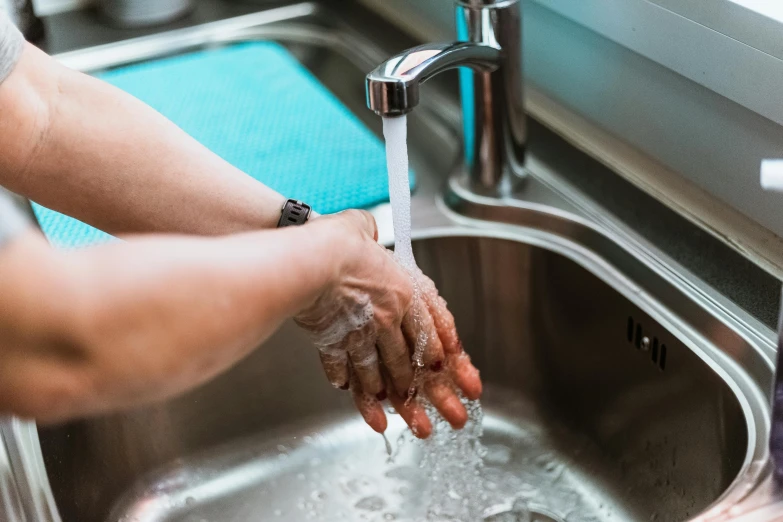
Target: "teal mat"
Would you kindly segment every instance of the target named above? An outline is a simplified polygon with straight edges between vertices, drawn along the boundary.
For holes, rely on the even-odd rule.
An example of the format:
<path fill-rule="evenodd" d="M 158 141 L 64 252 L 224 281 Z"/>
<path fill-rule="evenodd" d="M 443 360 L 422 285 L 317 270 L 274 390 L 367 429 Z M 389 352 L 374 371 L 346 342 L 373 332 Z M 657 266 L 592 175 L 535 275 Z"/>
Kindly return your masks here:
<path fill-rule="evenodd" d="M 389 200 L 384 145 L 351 112 L 280 45 L 268 42 L 256 42 L 197 52 L 121 68 L 101 74 L 100 78 L 124 90 L 153 107 L 211 150 L 251 176 L 287 196 L 309 202 L 319 213 L 330 213 L 349 208 L 364 208 Z M 44 232 L 56 247 L 71 248 L 108 241 L 111 236 L 74 219 L 34 204 L 34 210 Z M 415 183 L 411 173 L 411 187 Z"/>

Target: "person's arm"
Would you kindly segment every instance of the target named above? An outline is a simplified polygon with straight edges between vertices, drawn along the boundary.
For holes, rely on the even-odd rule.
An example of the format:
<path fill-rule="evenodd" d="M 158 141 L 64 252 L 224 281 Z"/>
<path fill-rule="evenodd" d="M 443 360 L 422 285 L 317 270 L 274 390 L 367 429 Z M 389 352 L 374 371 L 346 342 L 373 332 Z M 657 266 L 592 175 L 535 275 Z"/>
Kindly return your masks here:
<path fill-rule="evenodd" d="M 221 239 L 147 238 L 66 255 L 44 250 L 41 236 L 32 236 L 4 249 L 0 269 L 0 334 L 0 410 L 50 419 L 103 411 L 168 395 L 194 385 L 231 364 L 265 337 L 279 322 L 297 312 L 278 302 L 278 292 L 310 292 L 312 274 L 344 270 L 311 304 L 300 309 L 296 320 L 313 334 L 331 383 L 342 388 L 349 386 L 366 421 L 379 432 L 387 427 L 381 402 L 386 395 L 419 436 L 426 437 L 431 429 L 423 409 L 414 401 L 404 401 L 412 376 L 409 347 L 416 343 L 411 315 L 411 279 L 367 232 L 372 218 L 365 219 L 362 249 L 349 248 L 355 237 L 327 234 L 331 244 L 324 246 L 318 231 L 347 217 L 319 219 L 301 230 L 268 232 Z M 14 71 L 0 86 L 0 185 L 115 234 L 152 231 L 215 235 L 275 226 L 284 198 L 224 163 L 147 106 L 106 85 L 63 68 L 28 44 Z M 467 415 L 455 394 L 453 384 L 472 400 L 481 394 L 480 378 L 459 344 L 451 317 L 435 293 L 418 302 L 421 325 L 428 332 L 424 360 L 428 372 L 421 391 L 456 428 L 464 425 Z M 217 312 L 231 313 L 236 305 L 240 313 L 229 321 L 210 319 Z M 369 303 L 373 311 L 357 322 L 357 312 L 365 313 Z"/>
<path fill-rule="evenodd" d="M 389 288 L 406 284 L 405 275 L 385 268 L 387 255 L 373 242 L 371 217 L 355 212 L 322 219 L 305 227 L 245 233 L 221 238 L 198 238 L 183 236 L 153 236 L 66 253 L 51 249 L 38 231 L 27 231 L 0 248 L 0 404 L 0 412 L 51 421 L 122 408 L 170 396 L 206 380 L 229 367 L 261 343 L 285 319 L 313 306 L 322 295 L 340 293 L 344 302 L 351 300 L 343 288 L 361 278 L 356 258 L 386 275 Z"/>
<path fill-rule="evenodd" d="M 26 44 L 20 59 L 7 79 L 0 84 L 0 142 L 4 145 L 0 158 L 0 184 L 45 206 L 65 213 L 113 234 L 160 232 L 207 235 L 218 235 L 277 226 L 284 197 L 235 168 L 207 149 L 157 112 L 126 93 L 102 81 L 66 68 L 30 44 Z"/>

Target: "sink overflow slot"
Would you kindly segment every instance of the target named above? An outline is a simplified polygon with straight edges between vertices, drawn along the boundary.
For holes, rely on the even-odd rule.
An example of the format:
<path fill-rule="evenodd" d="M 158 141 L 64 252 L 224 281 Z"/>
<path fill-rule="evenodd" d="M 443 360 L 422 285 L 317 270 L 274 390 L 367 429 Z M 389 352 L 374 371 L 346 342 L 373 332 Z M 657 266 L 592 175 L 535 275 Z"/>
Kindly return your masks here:
<path fill-rule="evenodd" d="M 644 331 L 642 325 L 634 320 L 630 315 L 627 320 L 627 339 L 628 343 L 632 344 L 642 353 L 649 353 L 651 361 L 661 370 L 665 370 L 666 364 L 666 356 L 667 348 L 665 344 L 659 343 L 658 337 L 649 337 L 644 335 Z"/>

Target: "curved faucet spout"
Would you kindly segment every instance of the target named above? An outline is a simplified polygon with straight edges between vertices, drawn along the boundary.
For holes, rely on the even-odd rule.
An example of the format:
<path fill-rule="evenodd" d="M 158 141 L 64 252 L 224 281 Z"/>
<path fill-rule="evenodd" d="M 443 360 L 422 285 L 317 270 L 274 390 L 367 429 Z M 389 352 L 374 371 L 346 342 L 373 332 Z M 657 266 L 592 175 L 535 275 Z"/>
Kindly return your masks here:
<path fill-rule="evenodd" d="M 367 75 L 366 84 L 367 104 L 370 109 L 382 116 L 402 115 L 412 110 L 419 103 L 419 85 L 436 74 L 449 69 L 465 66 L 484 72 L 491 72 L 499 67 L 501 59 L 501 50 L 488 44 L 468 42 L 457 42 L 444 44 L 428 44 L 413 48 L 391 58 Z"/>

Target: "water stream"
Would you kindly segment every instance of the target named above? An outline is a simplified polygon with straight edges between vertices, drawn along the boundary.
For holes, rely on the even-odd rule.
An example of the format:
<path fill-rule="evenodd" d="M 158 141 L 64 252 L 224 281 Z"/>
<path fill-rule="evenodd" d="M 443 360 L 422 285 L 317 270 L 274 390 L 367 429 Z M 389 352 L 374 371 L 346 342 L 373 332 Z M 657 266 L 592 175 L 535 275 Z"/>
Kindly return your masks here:
<path fill-rule="evenodd" d="M 482 505 L 483 483 L 482 479 L 483 457 L 486 452 L 481 443 L 483 413 L 479 402 L 462 399 L 469 413 L 469 420 L 464 429 L 455 431 L 422 396 L 422 401 L 433 424 L 433 432 L 429 439 L 415 443 L 421 444 L 423 456 L 420 465 L 428 476 L 429 505 L 427 511 L 427 520 L 434 521 L 475 522 L 482 519 Z M 386 145 L 390 198 L 392 208 L 396 259 L 411 275 L 414 287 L 413 310 L 417 309 L 416 302 L 422 298 L 418 277 L 420 273 L 414 258 L 411 242 L 411 200 L 407 143 L 407 120 L 405 116 L 383 118 L 383 129 Z M 428 338 L 421 325 L 421 318 L 414 315 L 414 322 L 418 331 L 413 357 L 413 362 L 417 374 L 412 389 L 417 385 L 423 370 L 422 356 Z"/>

